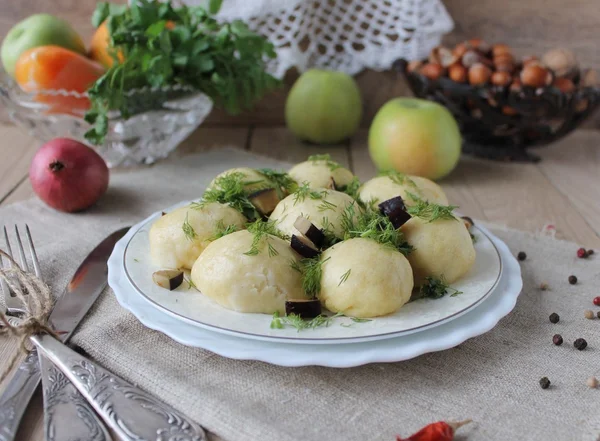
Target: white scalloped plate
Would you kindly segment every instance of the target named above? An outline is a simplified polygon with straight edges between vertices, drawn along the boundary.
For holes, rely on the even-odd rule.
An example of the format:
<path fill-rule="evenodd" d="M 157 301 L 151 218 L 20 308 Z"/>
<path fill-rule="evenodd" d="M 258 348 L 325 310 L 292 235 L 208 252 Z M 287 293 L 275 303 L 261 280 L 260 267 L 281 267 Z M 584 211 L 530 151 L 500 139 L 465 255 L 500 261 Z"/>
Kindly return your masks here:
<path fill-rule="evenodd" d="M 502 277 L 493 291 L 474 309 L 439 326 L 402 336 L 378 341 L 347 344 L 318 344 L 296 345 L 285 342 L 275 343 L 241 338 L 210 331 L 183 321 L 158 309 L 146 298 L 136 293 L 121 268 L 126 239 L 118 243 L 109 261 L 109 282 L 120 304 L 131 312 L 148 328 L 162 332 L 181 344 L 205 349 L 228 358 L 244 360 L 255 360 L 283 366 L 302 366 L 317 365 L 329 367 L 352 367 L 375 362 L 396 362 L 410 359 L 426 353 L 444 350 L 454 347 L 469 339 L 489 331 L 514 308 L 522 287 L 520 266 L 506 245 L 484 228 L 479 228 L 491 238 L 499 252 L 503 266 Z"/>
<path fill-rule="evenodd" d="M 499 282 L 502 271 L 502 263 L 499 253 L 489 232 L 479 229 L 476 235 L 478 239 L 475 245 L 477 253 L 476 263 L 470 272 L 452 287 L 464 292 L 456 297 L 447 296 L 437 300 L 424 299 L 409 303 L 393 315 L 377 318 L 365 323 L 354 323 L 348 318 L 338 318 L 330 326 L 299 332 L 294 329 L 270 329 L 271 316 L 264 314 L 245 314 L 225 309 L 195 290 L 190 290 L 185 283 L 178 290 L 168 291 L 152 283 L 151 274 L 160 268 L 152 264 L 149 251 L 148 231 L 150 226 L 162 213 L 158 212 L 131 229 L 115 248 L 119 253 L 109 271 L 119 271 L 123 272 L 134 292 L 162 311 L 185 323 L 234 336 L 267 341 L 307 344 L 352 343 L 397 337 L 440 325 L 461 316 L 477 306 L 491 294 Z"/>

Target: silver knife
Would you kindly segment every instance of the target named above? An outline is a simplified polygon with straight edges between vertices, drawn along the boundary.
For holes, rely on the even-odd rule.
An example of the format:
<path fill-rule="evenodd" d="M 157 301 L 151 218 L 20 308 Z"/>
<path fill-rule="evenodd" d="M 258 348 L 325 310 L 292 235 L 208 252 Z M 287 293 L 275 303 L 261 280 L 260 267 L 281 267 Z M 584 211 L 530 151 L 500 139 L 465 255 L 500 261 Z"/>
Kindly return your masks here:
<path fill-rule="evenodd" d="M 96 300 L 107 284 L 107 261 L 116 243 L 125 235 L 130 227 L 126 227 L 112 234 L 100 243 L 86 258 L 82 263 L 67 286 L 64 293 L 58 300 L 50 317 L 50 321 L 57 330 L 65 332 L 61 339 L 64 343 L 69 339 L 76 327 Z M 32 351 L 18 368 L 0 397 L 0 441 L 13 441 L 23 414 L 40 381 L 40 370 L 36 351 Z"/>

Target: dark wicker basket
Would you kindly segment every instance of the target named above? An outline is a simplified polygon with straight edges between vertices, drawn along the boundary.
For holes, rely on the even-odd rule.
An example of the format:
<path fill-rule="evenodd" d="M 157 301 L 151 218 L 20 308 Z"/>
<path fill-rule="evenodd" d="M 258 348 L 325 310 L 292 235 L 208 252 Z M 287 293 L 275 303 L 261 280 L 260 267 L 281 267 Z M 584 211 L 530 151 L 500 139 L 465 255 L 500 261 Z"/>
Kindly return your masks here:
<path fill-rule="evenodd" d="M 463 138 L 463 152 L 490 159 L 509 161 L 539 161 L 539 157 L 528 152 L 530 148 L 544 146 L 565 136 L 576 128 L 595 111 L 600 103 L 600 87 L 581 87 L 572 93 L 564 93 L 553 87 L 538 89 L 524 87 L 520 92 L 512 92 L 506 87 L 487 86 L 479 87 L 454 82 L 445 76 L 434 81 L 416 72 L 407 72 L 407 60 L 397 60 L 392 67 L 403 75 L 415 96 L 435 101 L 447 107 L 452 113 L 459 124 Z"/>

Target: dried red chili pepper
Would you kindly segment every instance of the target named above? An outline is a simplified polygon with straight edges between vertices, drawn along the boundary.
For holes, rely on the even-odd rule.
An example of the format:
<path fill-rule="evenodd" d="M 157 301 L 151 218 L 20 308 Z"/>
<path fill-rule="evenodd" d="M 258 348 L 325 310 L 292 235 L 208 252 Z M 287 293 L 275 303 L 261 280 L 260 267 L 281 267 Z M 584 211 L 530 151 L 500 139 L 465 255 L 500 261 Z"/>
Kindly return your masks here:
<path fill-rule="evenodd" d="M 396 441 L 452 441 L 454 438 L 454 433 L 458 428 L 471 422 L 471 419 L 459 422 L 446 422 L 442 421 L 430 424 L 426 426 L 411 436 L 407 438 L 396 437 Z"/>

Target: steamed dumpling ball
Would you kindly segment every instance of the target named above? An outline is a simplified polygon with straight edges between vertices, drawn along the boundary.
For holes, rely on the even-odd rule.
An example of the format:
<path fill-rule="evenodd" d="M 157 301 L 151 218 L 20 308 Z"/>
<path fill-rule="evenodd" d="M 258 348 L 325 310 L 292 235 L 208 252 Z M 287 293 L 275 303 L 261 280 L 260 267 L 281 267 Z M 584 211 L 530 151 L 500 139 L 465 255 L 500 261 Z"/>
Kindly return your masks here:
<path fill-rule="evenodd" d="M 392 248 L 367 238 L 354 238 L 339 243 L 324 251 L 321 258 L 323 262 L 322 266 L 321 289 L 319 297 L 323 305 L 332 312 L 340 312 L 345 315 L 364 318 L 381 316 L 394 313 L 409 301 L 413 287 L 413 276 L 409 262 L 403 254 Z"/>
<path fill-rule="evenodd" d="M 315 159 L 306 161 L 298 164 L 289 170 L 289 174 L 294 180 L 300 184 L 307 182 L 311 188 L 330 188 L 332 177 L 335 182 L 336 188 L 341 189 L 350 184 L 354 177 L 353 173 L 325 156 L 323 159 Z"/>
<path fill-rule="evenodd" d="M 285 300 L 305 298 L 302 288 L 301 275 L 291 267 L 292 263 L 299 261 L 299 257 L 291 248 L 288 242 L 272 235 L 264 235 L 258 244 L 256 253 L 247 253 L 252 247 L 254 236 L 250 231 L 243 230 L 222 237 L 211 243 L 197 260 L 192 269 L 191 278 L 198 290 L 225 308 L 239 312 L 272 314 L 276 312 L 285 313 Z"/>
<path fill-rule="evenodd" d="M 470 234 L 463 222 L 458 219 L 441 219 L 430 221 L 417 217 L 413 217 L 401 227 L 407 241 L 415 249 L 407 256 L 412 267 L 416 286 L 420 286 L 428 276 L 444 280 L 448 284 L 455 282 L 467 273 L 474 264 L 476 254 Z"/>
<path fill-rule="evenodd" d="M 448 200 L 443 190 L 435 183 L 428 179 L 416 176 L 404 176 L 399 174 L 397 175 L 376 177 L 364 183 L 359 190 L 359 199 L 366 204 L 371 204 L 372 201 L 376 201 L 375 205 L 398 196 L 401 196 L 406 206 L 410 206 L 414 204 L 413 199 L 409 197 L 408 192 L 423 200 L 441 205 L 448 205 Z"/>
<path fill-rule="evenodd" d="M 293 225 L 298 217 L 302 216 L 308 219 L 318 228 L 323 228 L 327 225 L 329 230 L 338 238 L 343 238 L 342 217 L 345 210 L 349 205 L 353 205 L 356 213 L 361 210 L 357 203 L 348 194 L 333 190 L 317 189 L 312 191 L 314 196 L 307 195 L 303 197 L 299 197 L 298 193 L 293 193 L 282 200 L 276 207 L 269 219 L 274 222 L 277 229 L 285 235 L 290 236 L 300 234 Z M 320 198 L 312 198 L 317 194 Z"/>
<path fill-rule="evenodd" d="M 152 260 L 156 265 L 166 268 L 180 268 L 191 269 L 195 261 L 214 237 L 220 227 L 232 225 L 239 229 L 245 228 L 246 218 L 236 210 L 227 205 L 216 203 L 209 203 L 203 206 L 198 205 L 181 207 L 163 216 L 154 222 L 149 233 L 150 248 Z"/>
<path fill-rule="evenodd" d="M 234 174 L 239 174 L 243 175 L 242 182 L 245 182 L 244 189 L 248 194 L 261 189 L 272 187 L 273 183 L 266 177 L 258 171 L 251 168 L 244 167 L 240 168 L 233 168 L 225 171 L 216 176 L 209 185 L 208 190 L 217 187 L 220 179 L 226 176 Z"/>

